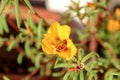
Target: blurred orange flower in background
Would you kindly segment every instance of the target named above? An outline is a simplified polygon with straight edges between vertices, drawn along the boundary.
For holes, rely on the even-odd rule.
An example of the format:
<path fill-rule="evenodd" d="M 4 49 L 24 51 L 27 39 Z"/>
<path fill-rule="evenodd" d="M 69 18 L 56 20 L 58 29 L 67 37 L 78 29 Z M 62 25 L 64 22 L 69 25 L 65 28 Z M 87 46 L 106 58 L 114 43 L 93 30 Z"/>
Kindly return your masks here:
<path fill-rule="evenodd" d="M 65 25 L 62 26 L 58 23 L 56 22 L 52 24 L 48 30 L 47 34 L 45 34 L 45 37 L 42 41 L 42 47 L 43 51 L 47 54 L 56 54 L 63 58 L 67 60 L 69 60 L 76 54 L 77 50 L 77 49 L 73 43 L 71 39 L 70 41 L 70 38 L 69 38 L 71 30 L 69 26 Z"/>
<path fill-rule="evenodd" d="M 120 24 L 119 20 L 114 19 L 110 19 L 108 22 L 108 23 L 107 27 L 108 31 L 112 32 L 116 32 L 116 31 L 120 30 Z"/>
<path fill-rule="evenodd" d="M 96 8 L 96 4 L 89 2 L 88 1 L 86 6 L 94 9 Z"/>
<path fill-rule="evenodd" d="M 116 8 L 115 10 L 115 14 L 118 16 L 120 16 L 120 8 Z"/>

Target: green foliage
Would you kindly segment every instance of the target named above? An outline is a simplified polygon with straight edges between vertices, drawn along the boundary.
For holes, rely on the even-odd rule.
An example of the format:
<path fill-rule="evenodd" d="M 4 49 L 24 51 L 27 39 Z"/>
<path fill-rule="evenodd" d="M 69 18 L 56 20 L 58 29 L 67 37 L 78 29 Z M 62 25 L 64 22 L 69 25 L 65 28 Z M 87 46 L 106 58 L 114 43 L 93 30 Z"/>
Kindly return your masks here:
<path fill-rule="evenodd" d="M 15 11 L 17 24 L 18 28 L 20 28 L 21 21 L 20 18 L 20 13 L 19 4 L 19 0 L 14 0 L 14 3 L 13 3 L 15 7 Z"/>
<path fill-rule="evenodd" d="M 58 77 L 62 75 L 62 72 L 55 72 L 53 73 L 52 74 L 53 77 Z"/>
<path fill-rule="evenodd" d="M 24 1 L 29 8 L 34 14 L 35 12 L 30 2 L 28 1 L 30 0 L 24 0 Z"/>
<path fill-rule="evenodd" d="M 40 68 L 40 62 L 42 58 L 42 57 L 41 53 L 38 53 L 35 57 L 34 64 L 35 62 L 35 67 L 38 68 Z"/>
<path fill-rule="evenodd" d="M 78 60 L 80 60 L 81 61 L 83 57 L 85 54 L 84 55 L 84 50 L 83 49 L 79 49 L 78 54 Z"/>
<path fill-rule="evenodd" d="M 104 77 L 104 80 L 119 80 L 120 78 L 120 73 L 115 70 L 116 69 L 109 69 L 111 70 L 107 71 Z"/>
<path fill-rule="evenodd" d="M 10 0 L 1 0 L 2 7 L 1 5 L 0 10 L 0 15 L 1 15 L 5 7 L 9 1 Z"/>
<path fill-rule="evenodd" d="M 64 75 L 63 80 L 68 80 L 70 76 L 70 74 L 72 73 L 68 72 Z"/>
<path fill-rule="evenodd" d="M 9 43 L 7 44 L 7 46 L 8 44 L 7 51 L 11 51 L 14 47 L 18 46 L 18 40 L 14 38 L 15 37 L 11 35 L 9 39 L 11 40 L 7 42 Z"/>
<path fill-rule="evenodd" d="M 5 31 L 5 33 L 9 33 L 9 28 L 6 20 L 6 16 L 0 16 L 0 23 L 1 25 L 0 26 L 1 30 L 0 28 L 0 32 L 1 36 Z"/>
<path fill-rule="evenodd" d="M 61 63 L 57 64 L 53 67 L 56 68 L 69 67 L 67 68 L 72 67 L 74 66 L 70 63 L 62 63 L 60 64 Z"/>
<path fill-rule="evenodd" d="M 21 52 L 18 56 L 17 61 L 17 62 L 20 66 L 22 64 L 23 54 Z"/>
<path fill-rule="evenodd" d="M 93 78 L 95 78 L 95 80 L 97 80 L 98 79 L 97 72 L 96 71 L 92 70 L 95 66 L 93 66 L 93 65 L 95 65 L 98 66 L 98 64 L 97 64 L 97 60 L 95 61 L 92 60 L 90 61 L 91 63 L 90 64 L 93 64 L 93 65 L 89 65 L 89 63 L 87 63 L 88 59 L 90 60 L 94 56 L 96 55 L 96 53 L 89 53 L 86 56 L 83 49 L 79 49 L 79 52 L 78 52 L 78 59 L 76 58 L 76 60 L 74 58 L 71 61 L 65 62 L 64 61 L 61 61 L 61 59 L 57 58 L 57 60 L 56 60 L 57 62 L 55 63 L 54 68 L 67 68 L 69 70 L 65 73 L 65 75 L 64 75 L 63 80 L 69 80 L 69 79 L 78 80 L 79 78 L 80 80 L 84 80 L 85 78 L 88 78 L 89 80 L 92 80 Z M 87 71 L 87 73 L 88 75 L 86 75 L 85 71 Z M 74 63 L 71 63 L 72 61 L 74 61 Z M 93 62 L 96 64 L 93 64 Z M 92 68 L 91 66 L 93 66 Z M 98 71 L 98 72 L 100 72 Z M 90 75 L 90 74 L 92 74 Z M 60 75 L 60 74 L 59 74 Z"/>
<path fill-rule="evenodd" d="M 84 73 L 82 69 L 79 74 L 80 75 L 78 79 L 83 80 L 84 80 Z"/>
<path fill-rule="evenodd" d="M 95 55 L 100 56 L 96 54 L 98 53 L 91 52 L 93 53 L 90 53 L 81 60 L 82 63 L 83 61 L 83 63 L 93 56 Z"/>
<path fill-rule="evenodd" d="M 3 75 L 3 80 L 10 80 L 8 77 L 4 76 Z"/>

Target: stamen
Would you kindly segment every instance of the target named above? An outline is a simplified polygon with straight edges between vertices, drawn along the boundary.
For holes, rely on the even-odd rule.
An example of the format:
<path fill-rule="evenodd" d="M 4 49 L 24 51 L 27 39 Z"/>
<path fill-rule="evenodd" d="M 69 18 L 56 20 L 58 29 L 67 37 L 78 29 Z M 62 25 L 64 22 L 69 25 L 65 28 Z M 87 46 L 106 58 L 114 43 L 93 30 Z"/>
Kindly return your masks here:
<path fill-rule="evenodd" d="M 61 43 L 57 44 L 56 49 L 57 52 L 59 52 L 63 51 L 67 49 L 67 40 L 63 40 Z"/>

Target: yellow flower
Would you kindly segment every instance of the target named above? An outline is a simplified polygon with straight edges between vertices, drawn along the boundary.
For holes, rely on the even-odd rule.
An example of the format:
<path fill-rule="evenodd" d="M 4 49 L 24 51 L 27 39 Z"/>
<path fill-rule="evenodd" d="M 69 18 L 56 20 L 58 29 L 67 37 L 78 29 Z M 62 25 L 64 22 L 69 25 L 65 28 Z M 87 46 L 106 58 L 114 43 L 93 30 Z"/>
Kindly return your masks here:
<path fill-rule="evenodd" d="M 116 8 L 115 10 L 115 14 L 118 16 L 120 16 L 120 8 Z"/>
<path fill-rule="evenodd" d="M 107 27 L 108 31 L 113 32 L 115 32 L 119 30 L 120 29 L 120 25 L 119 21 L 114 19 L 110 19 L 108 22 L 108 26 Z"/>
<path fill-rule="evenodd" d="M 45 37 L 42 41 L 42 47 L 43 51 L 47 54 L 56 54 L 63 58 L 67 60 L 71 59 L 76 53 L 77 51 L 77 49 L 73 43 L 72 40 L 69 39 L 70 34 L 71 30 L 69 26 L 65 25 L 61 26 L 62 25 L 58 25 L 60 24 L 56 22 L 52 24 L 48 30 L 47 34 L 45 34 Z"/>

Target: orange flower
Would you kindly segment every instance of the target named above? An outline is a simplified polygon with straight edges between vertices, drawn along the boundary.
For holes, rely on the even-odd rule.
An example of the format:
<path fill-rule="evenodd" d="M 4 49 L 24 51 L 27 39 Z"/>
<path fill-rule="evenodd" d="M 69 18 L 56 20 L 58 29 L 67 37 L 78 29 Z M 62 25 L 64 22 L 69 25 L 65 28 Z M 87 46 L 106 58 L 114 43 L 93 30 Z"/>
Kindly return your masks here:
<path fill-rule="evenodd" d="M 118 16 L 120 16 L 120 8 L 116 8 L 115 10 L 115 14 Z"/>
<path fill-rule="evenodd" d="M 29 25 L 27 28 L 28 33 L 31 35 L 33 34 L 33 32 L 31 28 L 30 27 Z"/>
<path fill-rule="evenodd" d="M 89 2 L 88 1 L 86 6 L 94 9 L 96 8 L 96 5 L 93 3 Z"/>
<path fill-rule="evenodd" d="M 69 26 L 65 25 L 61 26 L 62 25 L 58 25 L 60 24 L 56 22 L 52 24 L 48 30 L 47 34 L 45 34 L 45 37 L 42 41 L 42 47 L 43 51 L 47 54 L 56 54 L 63 58 L 67 60 L 71 59 L 76 53 L 77 51 L 77 49 L 73 43 L 72 40 L 69 39 L 70 34 L 71 30 Z"/>
<path fill-rule="evenodd" d="M 108 22 L 108 24 L 107 29 L 111 32 L 115 32 L 119 30 L 120 29 L 120 25 L 119 21 L 114 19 L 110 19 Z"/>

